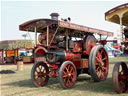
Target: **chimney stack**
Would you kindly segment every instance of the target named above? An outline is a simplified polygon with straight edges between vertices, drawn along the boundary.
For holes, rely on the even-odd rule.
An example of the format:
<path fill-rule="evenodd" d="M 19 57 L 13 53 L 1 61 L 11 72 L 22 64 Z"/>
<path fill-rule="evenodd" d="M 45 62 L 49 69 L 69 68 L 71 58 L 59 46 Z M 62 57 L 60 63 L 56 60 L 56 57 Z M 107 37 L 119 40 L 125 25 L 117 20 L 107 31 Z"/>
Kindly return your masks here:
<path fill-rule="evenodd" d="M 51 19 L 56 20 L 58 20 L 59 14 L 57 13 L 52 13 L 50 14 L 51 18 Z"/>

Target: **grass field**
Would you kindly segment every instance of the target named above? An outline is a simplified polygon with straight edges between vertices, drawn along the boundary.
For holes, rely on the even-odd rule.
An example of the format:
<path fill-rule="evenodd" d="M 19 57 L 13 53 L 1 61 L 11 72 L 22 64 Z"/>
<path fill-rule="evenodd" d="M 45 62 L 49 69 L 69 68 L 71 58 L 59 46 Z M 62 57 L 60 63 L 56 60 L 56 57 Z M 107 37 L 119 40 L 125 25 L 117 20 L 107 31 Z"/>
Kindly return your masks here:
<path fill-rule="evenodd" d="M 124 61 L 128 63 L 128 58 L 124 57 L 118 57 L 110 59 L 109 72 L 109 74 L 107 80 L 102 82 L 95 83 L 91 80 L 90 76 L 89 76 L 85 74 L 80 75 L 75 85 L 72 89 L 65 90 L 61 87 L 57 78 L 50 78 L 50 79 L 47 86 L 38 88 L 34 86 L 32 82 L 30 77 L 32 65 L 24 65 L 24 70 L 22 71 L 17 71 L 17 66 L 15 65 L 0 65 L 0 71 L 3 70 L 11 70 L 17 72 L 13 74 L 0 74 L 0 91 L 1 95 L 0 96 L 128 96 L 128 92 L 124 94 L 118 94 L 114 91 L 112 83 L 112 72 L 114 64 L 119 61 Z"/>

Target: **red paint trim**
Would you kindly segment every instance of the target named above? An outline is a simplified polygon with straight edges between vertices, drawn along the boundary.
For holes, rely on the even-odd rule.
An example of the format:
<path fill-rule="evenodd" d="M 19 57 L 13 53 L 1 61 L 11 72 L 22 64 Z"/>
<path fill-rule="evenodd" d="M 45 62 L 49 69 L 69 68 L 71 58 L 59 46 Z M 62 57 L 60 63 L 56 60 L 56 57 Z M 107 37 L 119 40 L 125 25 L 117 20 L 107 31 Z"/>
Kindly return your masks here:
<path fill-rule="evenodd" d="M 39 50 L 43 50 L 44 52 L 45 53 L 41 53 L 45 55 L 46 52 L 47 54 L 47 49 L 46 49 L 43 47 L 39 46 L 39 47 L 35 49 L 34 54 L 36 54 Z M 42 58 L 43 62 L 44 60 L 46 64 L 46 59 L 45 61 L 42 57 L 38 57 L 34 56 L 34 61 L 37 62 L 39 58 L 41 60 Z"/>

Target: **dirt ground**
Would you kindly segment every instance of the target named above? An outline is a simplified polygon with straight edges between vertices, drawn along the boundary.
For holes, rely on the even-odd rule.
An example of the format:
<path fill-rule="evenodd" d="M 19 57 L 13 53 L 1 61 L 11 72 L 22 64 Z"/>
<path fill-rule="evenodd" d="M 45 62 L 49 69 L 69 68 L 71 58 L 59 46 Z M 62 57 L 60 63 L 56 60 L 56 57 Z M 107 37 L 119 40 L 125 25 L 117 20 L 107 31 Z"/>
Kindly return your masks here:
<path fill-rule="evenodd" d="M 80 75 L 74 87 L 70 89 L 66 90 L 65 90 L 61 87 L 59 83 L 58 78 L 50 78 L 49 82 L 48 82 L 47 86 L 38 88 L 34 86 L 31 80 L 31 76 L 30 78 L 31 73 L 32 65 L 24 65 L 24 70 L 22 71 L 17 71 L 17 66 L 15 65 L 0 65 L 0 71 L 5 70 L 10 70 L 16 73 L 4 74 L 0 74 L 0 96 L 128 96 L 128 92 L 124 94 L 118 94 L 114 91 L 112 83 L 112 72 L 114 64 L 119 61 L 125 61 L 128 65 L 128 58 L 124 57 L 118 57 L 110 59 L 109 70 L 109 74 L 107 80 L 104 80 L 106 81 L 96 83 L 92 81 L 89 75 L 84 74 Z"/>

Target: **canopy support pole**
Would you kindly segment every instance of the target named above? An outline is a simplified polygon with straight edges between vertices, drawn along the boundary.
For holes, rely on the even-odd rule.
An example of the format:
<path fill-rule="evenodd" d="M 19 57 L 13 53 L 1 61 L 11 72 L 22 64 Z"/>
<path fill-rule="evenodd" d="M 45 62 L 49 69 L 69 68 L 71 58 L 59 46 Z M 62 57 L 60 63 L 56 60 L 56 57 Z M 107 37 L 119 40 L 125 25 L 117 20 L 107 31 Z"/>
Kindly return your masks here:
<path fill-rule="evenodd" d="M 122 42 L 123 40 L 123 29 L 122 20 L 122 16 L 118 17 L 120 18 L 120 31 L 122 34 Z"/>
<path fill-rule="evenodd" d="M 36 27 L 34 28 L 35 32 L 35 47 L 37 44 L 37 28 Z"/>
<path fill-rule="evenodd" d="M 54 34 L 53 33 L 53 38 L 51 39 L 50 44 L 50 46 L 53 41 L 53 39 L 54 39 L 57 32 L 59 28 L 58 26 L 57 28 Z"/>
<path fill-rule="evenodd" d="M 47 26 L 47 47 L 49 44 L 49 26 Z"/>
<path fill-rule="evenodd" d="M 100 40 L 101 42 L 102 35 L 100 33 Z"/>
<path fill-rule="evenodd" d="M 2 64 L 4 64 L 4 50 L 2 48 Z"/>
<path fill-rule="evenodd" d="M 68 34 L 68 28 L 66 31 L 66 51 L 68 51 L 68 37 L 69 39 Z"/>
<path fill-rule="evenodd" d="M 14 64 L 16 64 L 16 49 L 14 49 Z"/>

